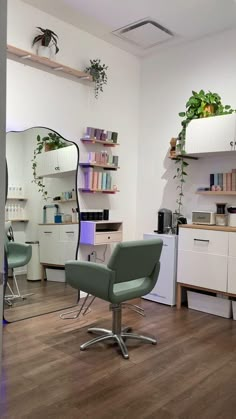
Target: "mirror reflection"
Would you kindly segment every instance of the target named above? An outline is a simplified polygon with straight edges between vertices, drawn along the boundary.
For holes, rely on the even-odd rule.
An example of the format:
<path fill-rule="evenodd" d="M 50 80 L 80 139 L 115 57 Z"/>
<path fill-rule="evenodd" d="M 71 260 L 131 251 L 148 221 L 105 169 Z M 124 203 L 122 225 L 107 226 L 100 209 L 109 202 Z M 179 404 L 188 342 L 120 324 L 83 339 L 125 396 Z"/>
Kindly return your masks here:
<path fill-rule="evenodd" d="M 65 283 L 64 265 L 66 260 L 76 258 L 78 239 L 78 218 L 75 183 L 78 154 L 76 146 L 63 138 L 56 132 L 47 128 L 36 127 L 22 132 L 7 132 L 6 151 L 8 170 L 8 193 L 5 211 L 6 250 L 8 263 L 8 280 L 5 287 L 4 310 L 5 319 L 10 322 L 55 311 L 74 306 L 77 301 L 77 292 Z"/>

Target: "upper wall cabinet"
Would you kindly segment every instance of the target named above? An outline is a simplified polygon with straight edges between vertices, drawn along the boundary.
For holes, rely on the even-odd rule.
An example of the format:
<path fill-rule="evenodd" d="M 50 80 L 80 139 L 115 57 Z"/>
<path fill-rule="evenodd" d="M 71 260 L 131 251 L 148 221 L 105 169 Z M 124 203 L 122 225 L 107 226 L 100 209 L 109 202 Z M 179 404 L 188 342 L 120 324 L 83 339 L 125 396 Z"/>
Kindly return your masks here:
<path fill-rule="evenodd" d="M 230 151 L 236 150 L 236 114 L 228 114 L 230 115 L 225 115 L 198 119 L 191 121 L 188 126 L 186 132 L 186 139 L 185 148 L 186 154 L 195 155 L 201 155 L 205 153 L 214 153 Z"/>
<path fill-rule="evenodd" d="M 61 175 L 66 173 L 71 172 L 76 170 L 77 162 L 77 150 L 75 144 L 70 146 L 66 147 L 56 150 L 45 152 L 37 156 L 37 177 L 48 177 Z"/>

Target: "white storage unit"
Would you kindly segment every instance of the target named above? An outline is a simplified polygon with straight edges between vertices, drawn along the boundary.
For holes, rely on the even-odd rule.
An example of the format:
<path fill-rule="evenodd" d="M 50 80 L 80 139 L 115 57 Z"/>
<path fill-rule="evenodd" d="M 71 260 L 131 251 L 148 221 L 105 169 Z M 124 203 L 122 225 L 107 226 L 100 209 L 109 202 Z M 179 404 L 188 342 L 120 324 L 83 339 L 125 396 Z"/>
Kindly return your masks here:
<path fill-rule="evenodd" d="M 143 238 L 146 240 L 156 238 L 161 238 L 163 241 L 163 245 L 162 252 L 160 260 L 160 271 L 158 279 L 156 284 L 153 290 L 143 298 L 153 301 L 173 306 L 176 304 L 176 273 L 177 251 L 177 235 L 172 235 L 151 233 L 149 234 L 144 234 Z"/>
<path fill-rule="evenodd" d="M 39 243 L 38 241 L 32 242 L 27 241 L 26 243 L 31 245 L 32 249 L 32 255 L 31 259 L 27 265 L 27 280 L 34 281 L 40 280 L 41 278 L 41 269 L 39 259 Z"/>
<path fill-rule="evenodd" d="M 63 174 L 71 172 L 76 170 L 78 155 L 77 150 L 75 145 L 71 145 L 60 149 L 41 153 L 37 157 L 37 177 L 48 177 L 59 176 Z"/>
<path fill-rule="evenodd" d="M 120 221 L 102 220 L 104 221 L 81 221 L 81 236 L 80 240 L 81 244 L 88 245 L 102 245 L 112 243 L 121 242 L 123 235 L 123 223 Z"/>
<path fill-rule="evenodd" d="M 223 231 L 213 231 L 198 229 L 180 228 L 179 233 L 178 266 L 178 272 L 177 281 L 183 283 L 220 291 L 227 292 L 228 255 L 228 233 Z"/>
<path fill-rule="evenodd" d="M 229 115 L 213 116 L 214 117 L 201 118 L 191 121 L 188 126 L 186 131 L 186 135 L 185 150 L 187 154 L 194 155 L 204 155 L 204 153 L 209 153 L 228 152 L 232 151 L 236 149 L 236 114 L 230 114 Z"/>
<path fill-rule="evenodd" d="M 227 318 L 232 318 L 232 302 L 228 299 L 215 296 L 212 296 L 196 292 L 191 291 L 187 291 L 188 303 L 188 307 L 195 310 Z"/>
<path fill-rule="evenodd" d="M 78 224 L 72 224 L 68 223 L 66 224 L 47 224 L 39 225 L 40 256 L 40 263 L 45 264 L 64 265 L 67 260 L 75 260 L 76 249 L 78 240 Z"/>

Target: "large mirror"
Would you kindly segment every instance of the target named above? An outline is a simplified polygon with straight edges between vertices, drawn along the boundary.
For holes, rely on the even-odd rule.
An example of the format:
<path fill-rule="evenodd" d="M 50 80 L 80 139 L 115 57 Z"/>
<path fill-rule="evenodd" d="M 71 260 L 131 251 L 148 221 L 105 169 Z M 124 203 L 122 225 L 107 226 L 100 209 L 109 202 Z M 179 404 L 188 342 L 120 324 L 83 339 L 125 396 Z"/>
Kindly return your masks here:
<path fill-rule="evenodd" d="M 35 127 L 22 132 L 8 132 L 6 139 L 6 152 L 8 171 L 8 191 L 5 212 L 6 243 L 8 266 L 8 280 L 5 285 L 4 312 L 5 319 L 10 322 L 32 317 L 74 306 L 77 301 L 77 292 L 65 283 L 64 264 L 66 260 L 75 259 L 78 252 L 78 239 L 79 235 L 77 187 L 76 182 L 77 177 L 78 155 L 77 146 L 61 137 L 58 133 L 50 129 L 41 127 Z"/>

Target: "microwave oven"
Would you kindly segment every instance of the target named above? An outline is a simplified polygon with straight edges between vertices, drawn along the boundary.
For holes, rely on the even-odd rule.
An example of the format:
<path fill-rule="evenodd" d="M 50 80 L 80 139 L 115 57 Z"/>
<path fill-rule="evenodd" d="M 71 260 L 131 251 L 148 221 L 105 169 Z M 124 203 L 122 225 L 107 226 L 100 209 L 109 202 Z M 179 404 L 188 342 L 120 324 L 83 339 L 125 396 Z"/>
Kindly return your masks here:
<path fill-rule="evenodd" d="M 192 214 L 192 223 L 194 224 L 211 225 L 215 225 L 215 213 L 214 213 L 210 211 L 193 211 Z"/>

